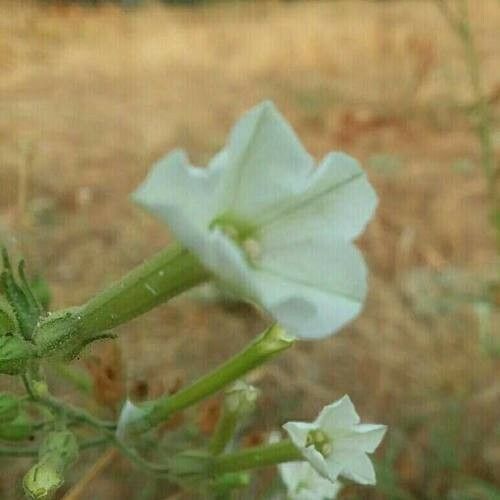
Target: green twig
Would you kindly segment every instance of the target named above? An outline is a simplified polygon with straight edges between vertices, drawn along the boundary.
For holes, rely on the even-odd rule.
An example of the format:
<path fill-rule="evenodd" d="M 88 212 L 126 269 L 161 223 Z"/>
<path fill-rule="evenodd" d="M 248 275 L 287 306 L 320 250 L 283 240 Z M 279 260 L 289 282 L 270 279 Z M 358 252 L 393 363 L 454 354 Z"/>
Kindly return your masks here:
<path fill-rule="evenodd" d="M 145 407 L 144 418 L 132 424 L 131 431 L 136 426 L 137 431 L 144 431 L 166 420 L 173 414 L 195 404 L 208 397 L 289 347 L 294 343 L 294 339 L 287 336 L 285 331 L 279 325 L 274 325 L 258 337 L 239 353 L 210 373 L 202 377 L 189 386 L 172 395 L 167 395 L 149 403 Z"/>
<path fill-rule="evenodd" d="M 231 472 L 237 472 L 291 461 L 304 460 L 301 454 L 290 440 L 286 440 L 278 443 L 245 449 L 240 451 L 219 456 L 214 461 L 210 472 L 216 475 Z"/>
<path fill-rule="evenodd" d="M 99 419 L 82 409 L 66 403 L 64 403 L 49 395 L 38 396 L 34 399 L 39 403 L 74 420 L 83 422 L 94 428 L 101 430 L 112 430 L 116 429 L 116 423 Z"/>
<path fill-rule="evenodd" d="M 0 446 L 0 456 L 22 457 L 26 457 L 37 456 L 39 451 L 38 447 L 24 447 L 4 446 Z M 105 437 L 90 439 L 86 441 L 82 441 L 78 446 L 80 450 L 85 450 L 101 446 L 109 442 L 109 438 Z"/>

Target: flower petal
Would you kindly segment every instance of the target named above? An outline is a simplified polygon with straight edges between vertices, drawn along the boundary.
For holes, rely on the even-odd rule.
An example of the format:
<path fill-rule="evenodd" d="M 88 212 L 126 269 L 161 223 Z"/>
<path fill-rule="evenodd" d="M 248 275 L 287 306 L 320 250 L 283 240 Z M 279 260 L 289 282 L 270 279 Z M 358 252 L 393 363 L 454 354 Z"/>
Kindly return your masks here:
<path fill-rule="evenodd" d="M 251 271 L 245 256 L 238 245 L 237 245 L 219 229 L 210 230 L 194 224 L 185 217 L 185 212 L 178 207 L 170 206 L 165 209 L 168 214 L 169 225 L 172 231 L 183 245 L 196 255 L 207 270 L 213 273 L 215 279 L 237 296 L 251 300 L 256 294 L 251 277 Z"/>
<path fill-rule="evenodd" d="M 320 338 L 338 330 L 357 315 L 360 311 L 367 291 L 366 268 L 362 255 L 352 243 L 334 239 L 327 233 L 317 234 L 314 240 L 300 240 L 291 245 L 286 239 L 279 245 L 270 245 L 266 232 L 260 240 L 262 258 L 257 261 L 254 273 L 254 279 L 260 291 L 259 301 L 291 334 L 304 339 Z"/>
<path fill-rule="evenodd" d="M 338 453 L 333 453 L 328 459 L 328 465 L 334 467 L 338 466 L 338 464 L 342 464 L 342 470 L 340 474 L 342 476 L 364 485 L 371 485 L 376 484 L 376 477 L 374 468 L 372 463 L 368 456 L 364 453 L 340 452 Z"/>
<path fill-rule="evenodd" d="M 301 479 L 301 473 L 303 464 L 308 462 L 287 462 L 278 464 L 278 468 L 282 479 L 288 490 L 295 490 L 298 484 Z"/>
<path fill-rule="evenodd" d="M 286 422 L 282 427 L 288 434 L 293 443 L 297 448 L 301 449 L 306 447 L 307 439 L 309 432 L 318 428 L 312 424 L 300 422 Z"/>
<path fill-rule="evenodd" d="M 269 207 L 277 205 L 283 200 L 302 191 L 308 175 L 312 172 L 314 161 L 302 145 L 293 130 L 271 102 L 266 101 L 253 108 L 240 119 L 232 130 L 229 142 L 225 150 L 227 154 L 225 159 L 231 167 L 231 187 L 233 196 L 227 210 L 236 217 L 252 220 L 256 214 L 266 211 Z"/>
<path fill-rule="evenodd" d="M 387 430 L 387 426 L 374 424 L 360 424 L 337 440 L 334 445 L 337 449 L 348 450 L 352 450 L 354 449 L 363 452 L 372 453 L 378 447 L 384 436 Z"/>
<path fill-rule="evenodd" d="M 175 209 L 181 212 L 184 218 L 201 227 L 208 226 L 213 219 L 223 208 L 228 191 L 225 180 L 224 162 L 215 158 L 211 165 L 206 168 L 193 167 L 189 164 L 186 154 L 180 150 L 175 150 L 159 161 L 154 165 L 146 178 L 132 195 L 132 199 L 162 220 L 171 226 L 170 210 Z"/>
<path fill-rule="evenodd" d="M 278 466 L 282 480 L 287 488 L 289 500 L 331 500 L 335 498 L 342 486 L 339 482 L 333 483 L 319 475 L 307 461 L 302 462 L 290 462 L 282 463 Z"/>
<path fill-rule="evenodd" d="M 324 407 L 315 421 L 314 424 L 321 428 L 328 436 L 334 440 L 334 447 L 336 447 L 335 435 L 339 428 L 340 429 L 349 428 L 360 423 L 360 419 L 350 398 L 348 395 L 344 395 L 342 398 L 331 404 Z"/>
<path fill-rule="evenodd" d="M 327 463 L 325 459 L 322 454 L 318 451 L 311 445 L 301 450 L 304 457 L 319 475 L 333 482 L 337 480 L 338 476 L 341 471 L 341 467 Z"/>
<path fill-rule="evenodd" d="M 261 227 L 267 227 L 277 241 L 282 241 L 291 237 L 296 233 L 296 228 L 300 227 L 300 235 L 304 238 L 313 237 L 318 234 L 329 230 L 336 238 L 348 240 L 352 240 L 360 234 L 373 214 L 377 204 L 377 197 L 364 172 L 355 159 L 343 153 L 329 153 L 317 169 L 313 170 L 301 195 L 294 198 L 290 198 L 287 203 L 282 204 L 274 210 L 269 210 L 260 219 L 258 223 Z"/>

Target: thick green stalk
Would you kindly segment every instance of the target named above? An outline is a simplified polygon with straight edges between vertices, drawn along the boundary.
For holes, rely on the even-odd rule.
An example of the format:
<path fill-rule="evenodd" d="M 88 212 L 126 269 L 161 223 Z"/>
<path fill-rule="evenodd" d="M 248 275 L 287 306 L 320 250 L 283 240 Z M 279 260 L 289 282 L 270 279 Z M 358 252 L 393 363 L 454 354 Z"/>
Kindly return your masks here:
<path fill-rule="evenodd" d="M 196 258 L 186 249 L 178 245 L 172 245 L 134 269 L 123 278 L 96 295 L 78 310 L 78 320 L 79 330 L 82 335 L 95 334 L 112 328 L 138 316 L 184 291 L 208 279 L 209 275 Z"/>
<path fill-rule="evenodd" d="M 77 355 L 86 344 L 104 335 L 111 329 L 140 315 L 186 290 L 210 278 L 208 272 L 190 252 L 181 246 L 174 244 L 157 254 L 99 293 L 82 306 L 53 313 L 39 324 L 34 338 L 37 346 L 39 356 L 60 355 L 64 358 L 71 358 Z"/>
<path fill-rule="evenodd" d="M 216 458 L 211 467 L 211 473 L 215 475 L 231 472 L 236 472 L 293 461 L 304 460 L 301 454 L 289 439 L 275 444 L 267 445 L 245 449 L 237 452 L 221 455 Z"/>
<path fill-rule="evenodd" d="M 188 407 L 208 397 L 232 382 L 238 379 L 253 369 L 292 345 L 294 340 L 286 335 L 285 331 L 275 324 L 258 337 L 239 353 L 212 372 L 202 377 L 189 386 L 172 395 L 164 396 L 147 404 L 144 408 L 144 418 L 131 425 L 131 432 L 136 427 L 138 431 L 143 431 L 156 425 L 168 419 L 171 415 Z"/>

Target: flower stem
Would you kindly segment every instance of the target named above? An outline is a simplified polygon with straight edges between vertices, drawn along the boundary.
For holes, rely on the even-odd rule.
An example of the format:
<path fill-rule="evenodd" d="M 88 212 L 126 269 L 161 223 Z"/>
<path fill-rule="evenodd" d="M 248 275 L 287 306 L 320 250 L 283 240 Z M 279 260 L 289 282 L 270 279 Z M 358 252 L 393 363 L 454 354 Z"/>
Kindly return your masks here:
<path fill-rule="evenodd" d="M 301 454 L 290 440 L 286 440 L 275 444 L 267 445 L 246 449 L 233 453 L 222 455 L 216 458 L 212 465 L 211 472 L 216 475 L 229 472 L 235 472 L 293 461 L 304 460 Z"/>
<path fill-rule="evenodd" d="M 133 427 L 137 426 L 138 431 L 146 430 L 166 420 L 174 413 L 182 410 L 200 401 L 213 394 L 231 382 L 241 377 L 254 368 L 258 366 L 293 344 L 294 339 L 287 336 L 281 327 L 275 324 L 258 337 L 239 353 L 212 372 L 202 377 L 189 386 L 172 395 L 164 396 L 147 404 L 145 411 L 144 422 L 140 420 L 134 423 Z"/>
<path fill-rule="evenodd" d="M 209 275 L 194 256 L 186 249 L 178 245 L 174 244 L 154 256 L 133 270 L 121 279 L 96 295 L 78 310 L 79 328 L 81 335 L 95 334 L 112 328 L 146 312 L 159 304 L 188 289 L 208 279 Z"/>
<path fill-rule="evenodd" d="M 218 455 L 222 453 L 234 435 L 238 422 L 238 414 L 224 410 L 220 419 L 218 422 L 209 446 L 210 452 L 214 455 Z"/>
<path fill-rule="evenodd" d="M 35 340 L 39 357 L 49 356 L 54 354 L 66 359 L 75 357 L 85 345 L 99 338 L 108 336 L 105 332 L 136 317 L 188 289 L 209 279 L 209 274 L 192 254 L 181 246 L 174 244 L 157 254 L 99 293 L 82 306 L 53 313 L 40 322 L 35 333 Z"/>
<path fill-rule="evenodd" d="M 36 401 L 41 404 L 76 421 L 83 422 L 92 427 L 99 430 L 114 430 L 116 426 L 115 422 L 101 420 L 82 409 L 60 401 L 57 399 L 49 395 L 36 397 Z"/>
<path fill-rule="evenodd" d="M 0 446 L 0 456 L 25 457 L 34 456 L 38 456 L 39 452 L 39 448 L 34 446 L 28 447 Z M 109 438 L 95 438 L 80 442 L 78 445 L 79 450 L 84 450 L 101 446 L 105 445 L 109 442 Z"/>

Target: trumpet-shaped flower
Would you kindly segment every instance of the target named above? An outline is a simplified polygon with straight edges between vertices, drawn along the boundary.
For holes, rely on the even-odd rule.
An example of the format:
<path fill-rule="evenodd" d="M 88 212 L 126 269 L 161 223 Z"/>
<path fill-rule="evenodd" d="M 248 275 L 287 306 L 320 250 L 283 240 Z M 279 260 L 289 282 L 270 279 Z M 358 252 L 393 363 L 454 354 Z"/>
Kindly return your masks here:
<path fill-rule="evenodd" d="M 335 499 L 342 486 L 340 482 L 337 481 L 333 483 L 319 475 L 311 466 L 307 461 L 302 462 L 289 462 L 283 463 L 278 466 L 281 477 L 287 489 L 287 500 L 330 500 Z"/>
<path fill-rule="evenodd" d="M 306 459 L 319 474 L 333 482 L 340 476 L 350 479 L 361 484 L 375 484 L 376 480 L 374 468 L 367 454 L 374 452 L 381 441 L 386 431 L 386 425 L 366 424 L 360 424 L 360 419 L 348 395 L 325 407 L 313 423 L 293 422 L 286 423 L 283 427 L 289 435 L 292 441 Z"/>
<path fill-rule="evenodd" d="M 158 162 L 133 196 L 136 201 L 168 224 L 176 237 L 196 255 L 213 276 L 235 293 L 265 309 L 293 335 L 303 338 L 319 338 L 336 331 L 359 313 L 366 294 L 366 270 L 362 256 L 352 242 L 362 231 L 375 209 L 377 198 L 363 171 L 354 159 L 342 153 L 329 153 L 317 168 L 290 126 L 270 102 L 265 102 L 248 111 L 235 126 L 225 147 L 203 168 L 192 167 L 183 151 L 174 151 Z"/>

